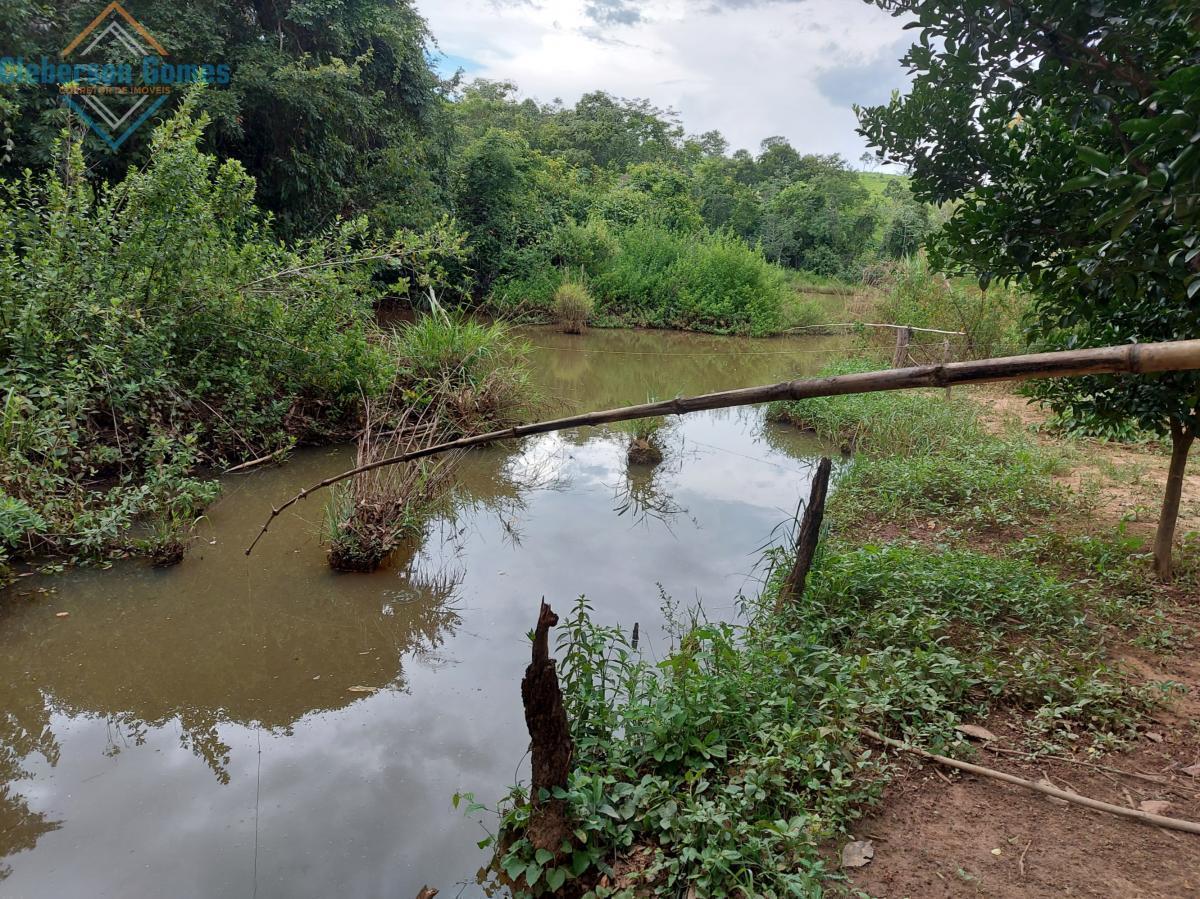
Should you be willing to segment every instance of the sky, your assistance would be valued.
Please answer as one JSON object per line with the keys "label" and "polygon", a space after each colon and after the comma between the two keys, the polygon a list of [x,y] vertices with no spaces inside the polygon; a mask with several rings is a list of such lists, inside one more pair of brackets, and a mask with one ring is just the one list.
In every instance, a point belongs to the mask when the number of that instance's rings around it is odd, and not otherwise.
{"label": "sky", "polygon": [[641,97],[679,112],[688,134],[720,129],[734,149],[757,150],[763,137],[785,135],[800,152],[839,153],[856,166],[867,145],[856,132],[852,103],[877,104],[908,83],[899,59],[912,41],[913,32],[902,31],[903,22],[860,0],[478,0],[417,0],[443,55],[438,67],[447,75],[461,66],[467,76],[514,81],[523,96],[546,102],[558,98],[571,105],[584,92],[601,89],[620,97]]}

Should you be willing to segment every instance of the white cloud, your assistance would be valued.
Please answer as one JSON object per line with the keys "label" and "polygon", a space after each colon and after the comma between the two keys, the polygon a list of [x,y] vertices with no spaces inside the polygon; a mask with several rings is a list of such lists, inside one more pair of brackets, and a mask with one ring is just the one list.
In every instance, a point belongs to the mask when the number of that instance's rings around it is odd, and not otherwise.
{"label": "white cloud", "polygon": [[677,108],[689,133],[720,129],[734,148],[756,149],[761,138],[781,133],[803,152],[838,152],[854,162],[866,147],[856,132],[851,102],[878,102],[906,81],[897,59],[908,43],[900,23],[874,5],[849,0],[569,0],[417,0],[444,53],[473,61],[471,76],[516,81],[524,95],[547,101],[557,97],[570,104],[586,91],[602,89],[619,96],[648,98],[657,105]]}

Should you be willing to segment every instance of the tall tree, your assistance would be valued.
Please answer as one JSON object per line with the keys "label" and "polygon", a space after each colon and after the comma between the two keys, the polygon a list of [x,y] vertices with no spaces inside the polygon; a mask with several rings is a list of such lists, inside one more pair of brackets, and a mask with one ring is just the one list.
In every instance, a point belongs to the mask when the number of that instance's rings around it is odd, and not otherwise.
{"label": "tall tree", "polygon": [[[436,202],[445,183],[439,157],[426,140],[443,124],[438,115],[441,83],[430,67],[425,53],[433,40],[411,0],[229,0],[180,3],[170,0],[142,0],[129,10],[170,53],[170,61],[188,64],[227,64],[232,71],[229,87],[210,90],[201,103],[213,121],[206,138],[222,158],[239,158],[258,182],[258,197],[294,233],[327,226],[336,215],[374,208],[383,194],[392,199],[384,225],[425,225],[441,214]],[[68,0],[53,4],[1,0],[0,46],[6,55],[57,59],[60,52],[104,7],[93,0]],[[67,118],[54,87],[28,84],[11,97],[19,106],[12,158],[0,171],[6,174],[47,164],[52,144]],[[89,160],[97,174],[116,181],[130,164],[141,164],[148,150],[150,129],[144,126],[115,153],[95,138],[88,141]]]}
{"label": "tall tree", "polygon": [[[1083,346],[1191,338],[1200,334],[1200,8],[1191,0],[883,0],[873,1],[920,26],[920,40],[903,59],[913,76],[911,91],[885,105],[858,110],[861,133],[891,161],[910,166],[917,197],[935,202],[958,201],[955,213],[930,249],[934,264],[975,273],[985,286],[992,279],[1025,281],[1036,292],[1031,334],[1047,346]],[[1041,391],[1054,408],[1098,419],[1131,421],[1171,438],[1172,454],[1155,545],[1156,569],[1162,578],[1170,578],[1172,549],[1187,456],[1200,428],[1200,373],[1181,373],[1130,378],[1098,377],[1051,383]]]}

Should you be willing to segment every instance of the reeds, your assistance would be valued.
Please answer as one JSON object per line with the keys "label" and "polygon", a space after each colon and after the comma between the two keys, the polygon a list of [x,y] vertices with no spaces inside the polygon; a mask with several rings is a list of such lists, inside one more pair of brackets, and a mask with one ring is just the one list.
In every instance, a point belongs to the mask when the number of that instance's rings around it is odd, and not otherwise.
{"label": "reeds", "polygon": [[[421,536],[429,519],[441,509],[450,486],[452,472],[462,454],[455,453],[362,472],[335,490],[326,512],[326,531],[329,565],[339,571],[368,572],[377,569],[404,540]],[[364,405],[364,426],[358,438],[357,464],[361,466],[385,457],[411,452],[436,444],[445,439],[444,413],[439,405],[410,405],[393,414],[385,411],[391,404],[367,401]]]}

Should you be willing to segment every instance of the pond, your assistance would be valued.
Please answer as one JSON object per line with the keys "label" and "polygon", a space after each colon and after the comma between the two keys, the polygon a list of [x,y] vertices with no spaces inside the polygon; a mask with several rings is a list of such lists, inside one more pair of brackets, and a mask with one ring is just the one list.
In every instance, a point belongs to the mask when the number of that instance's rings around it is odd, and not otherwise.
{"label": "pond", "polygon": [[[820,447],[794,429],[766,423],[759,407],[697,414],[672,423],[666,461],[655,470],[629,469],[620,432],[585,428],[470,453],[460,468],[454,513],[390,566],[372,575],[333,574],[318,539],[324,499],[319,493],[280,518],[250,558],[243,553],[272,504],[347,466],[353,453],[346,447],[300,451],[283,466],[225,477],[223,496],[210,510],[187,559],[174,569],[156,570],[136,561],[22,579],[0,598],[0,894],[25,897],[414,896],[426,882],[448,895],[479,895],[474,875],[486,859],[479,823],[450,807],[453,792],[467,789],[491,803],[528,767],[519,682],[529,656],[527,639],[543,596],[561,613],[585,593],[604,623],[640,624],[643,651],[652,659],[666,651],[660,592],[686,607],[701,602],[710,618],[733,618],[739,591],[756,591],[761,546],[779,537],[795,510]],[[594,331],[580,338],[532,328],[535,375],[553,415],[811,375],[841,346],[831,338],[748,340],[662,332]]]}

